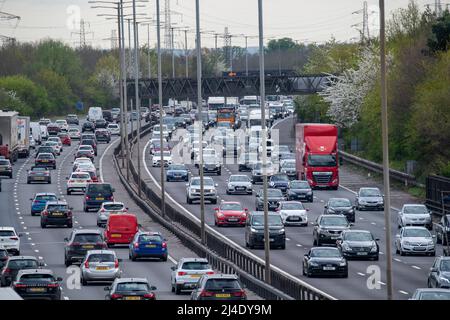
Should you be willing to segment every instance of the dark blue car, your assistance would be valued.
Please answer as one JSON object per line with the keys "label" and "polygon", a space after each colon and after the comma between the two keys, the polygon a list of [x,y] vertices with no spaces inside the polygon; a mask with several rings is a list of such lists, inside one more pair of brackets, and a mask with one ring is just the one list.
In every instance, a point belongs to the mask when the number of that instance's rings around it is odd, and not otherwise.
{"label": "dark blue car", "polygon": [[159,258],[163,261],[167,261],[168,254],[168,250],[166,241],[159,232],[138,232],[133,239],[129,246],[129,258],[134,261],[139,258]]}
{"label": "dark blue car", "polygon": [[58,198],[55,193],[36,193],[34,198],[30,199],[32,201],[31,208],[31,215],[33,216],[36,214],[40,214],[42,210],[44,210],[45,206],[48,201],[58,201]]}
{"label": "dark blue car", "polygon": [[289,181],[290,183],[289,177],[285,174],[275,174],[270,177],[269,184],[270,188],[273,188],[280,189],[285,195],[288,190],[289,186]]}
{"label": "dark blue car", "polygon": [[189,179],[189,174],[187,169],[184,164],[172,164],[171,166],[170,164],[166,172],[166,181],[170,182],[171,181],[188,181]]}

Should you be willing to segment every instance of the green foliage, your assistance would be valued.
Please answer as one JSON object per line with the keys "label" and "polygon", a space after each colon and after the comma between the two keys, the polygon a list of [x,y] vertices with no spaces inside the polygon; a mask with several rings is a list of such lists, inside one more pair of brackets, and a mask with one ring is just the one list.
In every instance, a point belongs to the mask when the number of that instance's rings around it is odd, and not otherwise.
{"label": "green foliage", "polygon": [[286,38],[274,39],[273,39],[268,42],[266,52],[268,53],[279,50],[283,51],[296,48],[298,49],[299,45],[292,40],[291,38],[285,37]]}
{"label": "green foliage", "polygon": [[300,96],[296,97],[294,101],[298,118],[300,122],[321,123],[329,123],[330,120],[327,114],[328,108],[328,104],[323,101],[322,97],[315,95],[309,96]]}
{"label": "green foliage", "polygon": [[429,38],[428,43],[429,48],[434,52],[443,51],[447,51],[450,47],[450,13],[447,9],[441,18],[438,19],[432,26],[433,35]]}

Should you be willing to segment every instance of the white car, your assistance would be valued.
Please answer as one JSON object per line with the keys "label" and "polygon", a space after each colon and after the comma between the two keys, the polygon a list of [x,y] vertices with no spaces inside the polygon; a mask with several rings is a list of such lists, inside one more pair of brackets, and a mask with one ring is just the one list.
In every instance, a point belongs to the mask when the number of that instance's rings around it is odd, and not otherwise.
{"label": "white car", "polygon": [[308,226],[308,218],[307,213],[308,209],[305,209],[303,205],[300,201],[281,201],[276,211],[280,214],[283,221],[284,225],[293,225]]}
{"label": "white car", "polygon": [[414,226],[422,226],[427,227],[428,230],[432,230],[433,226],[432,218],[431,213],[425,205],[421,204],[404,204],[401,210],[398,214],[398,228],[409,225]]}
{"label": "white car", "polygon": [[[162,129],[163,137],[167,139],[169,138],[169,130],[167,126],[168,125],[162,125]],[[160,130],[160,125],[155,125],[153,128],[153,133],[157,133],[159,135],[161,131]]]}
{"label": "white car", "polygon": [[[200,177],[191,177],[190,183],[186,184],[186,197],[188,205],[193,203],[193,201],[201,200],[200,187],[201,189],[200,183],[201,185]],[[218,188],[218,184],[214,182],[214,180],[210,177],[204,177],[203,181],[204,183],[204,200],[209,201],[213,204],[216,204],[218,199],[216,186]]]}
{"label": "white car", "polygon": [[31,136],[30,134],[29,139],[30,148],[35,149],[36,147],[36,142],[32,134]]}
{"label": "white car", "polygon": [[120,126],[118,124],[114,123],[110,123],[109,125],[108,123],[107,129],[110,133],[112,135],[120,135]]}
{"label": "white car", "polygon": [[434,240],[435,236],[431,235],[430,231],[423,227],[417,227],[407,226],[401,228],[400,232],[396,235],[395,244],[396,253],[403,256],[408,253],[415,254],[423,254],[433,256],[435,256],[436,252],[435,244]]}
{"label": "white car", "polygon": [[55,122],[61,129],[61,131],[68,131],[69,127],[67,121],[62,119],[58,120],[55,121]]}
{"label": "white car", "polygon": [[[191,159],[196,159],[200,150],[200,143],[199,141],[195,141],[192,143],[191,154]],[[206,141],[202,141],[202,148],[207,148],[208,145]]]}
{"label": "white car", "polygon": [[[43,146],[47,146],[52,147],[56,155],[60,155],[62,150],[58,143],[54,141],[49,141],[48,139],[43,145]],[[51,138],[50,136],[49,139]]]}
{"label": "white car", "polygon": [[47,141],[57,142],[61,152],[63,151],[63,145],[61,139],[58,137],[49,137]]}
{"label": "white car", "polygon": [[81,136],[81,133],[79,129],[77,128],[71,127],[70,129],[69,127],[68,133],[70,138],[75,140],[79,140]]}
{"label": "white car", "polygon": [[[153,155],[152,160],[152,165],[153,167],[157,167],[161,166],[161,153],[160,151],[156,151]],[[170,151],[163,151],[162,155],[163,159],[163,162],[165,167],[171,164],[172,164],[172,159]]]}
{"label": "white car", "polygon": [[73,167],[72,171],[75,171],[77,168],[81,163],[87,163],[93,166],[94,166],[91,160],[92,159],[90,159],[86,157],[79,157],[81,158],[77,158],[73,163]]}
{"label": "white car", "polygon": [[73,172],[69,178],[67,178],[67,194],[70,195],[74,192],[78,191],[79,192],[84,192],[88,183],[92,182],[90,175],[88,172]]}
{"label": "white car", "polygon": [[110,214],[117,214],[129,212],[127,206],[126,208],[124,203],[120,202],[103,202],[98,212],[97,217],[97,225],[98,227],[102,227],[106,226],[108,218],[109,218]]}
{"label": "white car", "polygon": [[199,280],[202,275],[207,274],[214,274],[214,271],[206,258],[181,258],[176,265],[171,268],[171,282],[172,292],[175,292],[176,295],[180,294],[182,290],[190,290],[194,289]]}
{"label": "white car", "polygon": [[12,253],[15,255],[20,255],[20,240],[21,234],[18,234],[13,227],[0,227],[0,245],[4,248],[10,253]]}

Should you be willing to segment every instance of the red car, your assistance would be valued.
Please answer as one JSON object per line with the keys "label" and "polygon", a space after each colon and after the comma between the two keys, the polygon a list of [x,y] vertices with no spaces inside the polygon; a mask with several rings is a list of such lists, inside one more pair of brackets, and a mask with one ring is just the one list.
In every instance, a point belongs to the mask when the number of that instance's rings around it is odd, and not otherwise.
{"label": "red car", "polygon": [[58,136],[60,138],[63,145],[71,146],[71,140],[70,136],[66,133],[59,133]]}
{"label": "red car", "polygon": [[133,239],[135,235],[139,230],[139,226],[137,218],[134,214],[124,213],[120,214],[110,215],[104,233],[104,238],[108,246],[116,244],[129,244]]}
{"label": "red car", "polygon": [[239,202],[234,202],[222,201],[219,208],[215,208],[215,225],[218,226],[230,225],[245,226],[246,221],[248,212],[248,208],[243,208]]}

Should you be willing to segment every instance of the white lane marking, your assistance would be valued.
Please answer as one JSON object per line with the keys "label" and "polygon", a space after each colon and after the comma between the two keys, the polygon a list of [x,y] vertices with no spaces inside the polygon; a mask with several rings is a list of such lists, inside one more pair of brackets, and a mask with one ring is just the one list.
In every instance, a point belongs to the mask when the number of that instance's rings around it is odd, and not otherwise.
{"label": "white lane marking", "polygon": [[64,295],[64,300],[69,300],[69,297],[65,296]]}
{"label": "white lane marking", "polygon": [[365,276],[365,274],[360,272],[356,273],[361,276]]}
{"label": "white lane marking", "polygon": [[19,215],[19,220],[22,220],[24,218],[20,216]]}
{"label": "white lane marking", "polygon": [[375,222],[371,222],[372,225],[376,225],[376,223]]}
{"label": "white lane marking", "polygon": [[41,256],[38,257],[39,260],[43,260],[43,257]]}
{"label": "white lane marking", "polygon": [[27,240],[30,241],[33,239],[30,237],[28,237]]}
{"label": "white lane marking", "polygon": [[290,241],[292,239],[288,238],[284,238],[287,240],[285,241]]}
{"label": "white lane marking", "polygon": [[35,243],[31,243],[31,246],[35,246]]}
{"label": "white lane marking", "polygon": [[27,227],[25,226],[22,227],[24,228],[22,229],[27,230]]}
{"label": "white lane marking", "polygon": [[39,253],[39,250],[37,249],[33,250],[37,253]]}
{"label": "white lane marking", "polygon": [[[249,256],[257,261],[264,262],[263,260],[251,252],[252,251],[247,250],[229,238],[224,236],[208,225],[206,225],[206,229],[207,228],[218,236],[227,239],[228,242],[234,246],[238,247]],[[335,300],[336,298],[325,292],[319,289],[314,287],[308,283],[298,278],[276,266],[272,265],[272,268],[276,270],[286,276],[315,289],[316,290],[331,299]],[[149,140],[145,145],[142,154],[142,163],[144,164],[144,168],[148,175],[152,180],[156,187],[161,191],[161,186],[151,173],[148,167],[145,157],[146,156],[148,147],[152,140]],[[166,192],[166,197],[170,200],[179,208],[184,212],[190,216],[198,223],[200,223],[200,219],[198,218],[175,200],[170,194]],[[106,149],[105,151],[104,156],[106,153]],[[311,226],[313,223],[311,221]]]}
{"label": "white lane marking", "polygon": [[103,171],[103,159],[106,154],[111,147],[115,144],[121,140],[122,139],[116,139],[115,141],[111,142],[107,148],[104,151],[100,159],[99,164],[99,168],[100,178],[102,182],[104,182]]}
{"label": "white lane marking", "polygon": [[379,250],[379,254],[383,255],[384,253],[380,251]]}
{"label": "white lane marking", "polygon": [[378,281],[378,283],[382,285],[386,285],[387,284],[381,281]]}
{"label": "white lane marking", "polygon": [[400,262],[401,262],[401,260],[397,258],[394,258],[395,261]]}
{"label": "white lane marking", "polygon": [[421,268],[417,266],[413,265],[414,266],[410,266],[413,268],[419,270],[421,270]]}
{"label": "white lane marking", "polygon": [[19,223],[24,224],[24,222],[22,221]]}
{"label": "white lane marking", "polygon": [[401,290],[399,290],[399,293],[401,293],[405,295],[408,295],[408,292]]}
{"label": "white lane marking", "polygon": [[297,247],[302,247],[302,245],[300,244],[296,244]]}

